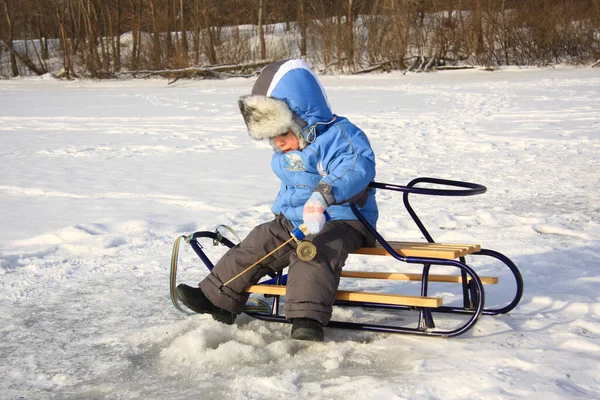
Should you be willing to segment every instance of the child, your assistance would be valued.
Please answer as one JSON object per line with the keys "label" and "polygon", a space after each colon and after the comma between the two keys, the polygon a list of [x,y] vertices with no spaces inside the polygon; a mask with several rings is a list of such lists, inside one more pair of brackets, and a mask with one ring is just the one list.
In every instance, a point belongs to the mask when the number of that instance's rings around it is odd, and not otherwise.
{"label": "child", "polygon": [[[263,69],[252,90],[252,95],[240,97],[239,106],[251,137],[257,140],[269,140],[275,151],[271,163],[273,171],[281,181],[281,187],[272,208],[276,219],[255,227],[241,243],[228,251],[218,262],[208,276],[196,288],[181,284],[176,291],[181,302],[195,312],[212,314],[215,319],[231,325],[237,315],[243,311],[248,295],[244,290],[271,271],[279,271],[289,265],[285,309],[286,318],[292,321],[291,335],[293,339],[322,341],[324,337],[323,328],[329,322],[342,268],[349,253],[375,240],[350,209],[349,202],[354,202],[371,224],[375,225],[378,215],[374,189],[369,189],[367,185],[375,178],[375,157],[366,135],[346,118],[333,114],[318,78],[304,61],[295,59],[270,64]],[[290,232],[303,223],[308,227],[310,233],[307,237],[316,246],[317,254],[311,261],[300,261],[295,252],[296,243],[292,241],[258,265],[225,286],[222,285],[290,238]],[[324,210],[329,212],[331,219],[325,222]]]}

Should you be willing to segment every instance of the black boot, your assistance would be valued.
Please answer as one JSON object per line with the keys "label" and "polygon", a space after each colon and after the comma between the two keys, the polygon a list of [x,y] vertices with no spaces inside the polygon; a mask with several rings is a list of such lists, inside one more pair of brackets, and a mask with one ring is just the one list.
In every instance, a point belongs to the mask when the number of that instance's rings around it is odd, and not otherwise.
{"label": "black boot", "polygon": [[233,324],[236,317],[236,314],[218,307],[213,304],[204,294],[200,288],[196,287],[191,287],[184,284],[179,284],[176,289],[177,298],[186,306],[197,313],[207,313],[212,315],[215,320],[229,325]]}
{"label": "black boot", "polygon": [[312,319],[306,318],[295,318],[292,322],[291,336],[293,339],[315,341],[324,341],[324,334],[322,326],[320,323]]}

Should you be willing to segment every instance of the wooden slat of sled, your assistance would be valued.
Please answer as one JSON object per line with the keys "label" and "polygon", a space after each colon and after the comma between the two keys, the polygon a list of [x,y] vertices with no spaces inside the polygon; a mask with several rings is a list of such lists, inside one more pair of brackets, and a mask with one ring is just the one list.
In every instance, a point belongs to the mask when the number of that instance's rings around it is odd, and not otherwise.
{"label": "wooden slat of sled", "polygon": [[[365,302],[381,304],[389,304],[409,306],[434,308],[442,306],[443,302],[442,298],[414,296],[409,296],[390,294],[385,294],[365,292],[342,291],[341,290],[336,293],[336,300],[348,301]],[[286,291],[286,287],[277,285],[252,285],[246,289],[246,292],[274,295],[285,295]]]}
{"label": "wooden slat of sled", "polygon": [[[448,259],[453,259],[457,258],[480,251],[480,245],[476,244],[462,244],[440,243],[414,242],[410,242],[390,241],[389,243],[395,251],[404,256],[409,257],[424,257]],[[375,255],[380,255],[389,256],[390,254],[385,250],[381,244],[377,243],[374,247],[363,247],[354,252],[354,254]]]}
{"label": "wooden slat of sled", "polygon": [[[380,279],[393,280],[418,281],[422,281],[422,275],[417,273],[375,272],[351,271],[342,271],[341,277],[350,278]],[[443,275],[429,274],[429,282],[462,283],[462,277],[459,275]],[[483,284],[498,284],[498,277],[480,276],[480,278]]]}

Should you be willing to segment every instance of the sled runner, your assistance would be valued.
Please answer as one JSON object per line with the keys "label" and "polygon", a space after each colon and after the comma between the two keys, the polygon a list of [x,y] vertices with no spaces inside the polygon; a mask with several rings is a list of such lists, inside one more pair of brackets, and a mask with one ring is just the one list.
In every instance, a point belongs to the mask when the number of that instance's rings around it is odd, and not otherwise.
{"label": "sled runner", "polygon": [[[341,307],[357,307],[366,310],[367,315],[379,312],[401,317],[400,324],[389,324],[331,320],[327,327],[394,333],[404,333],[447,337],[460,335],[473,327],[482,314],[493,315],[508,313],[519,303],[523,292],[523,281],[517,266],[506,256],[493,250],[483,249],[477,244],[436,243],[409,203],[409,194],[441,196],[469,196],[485,193],[486,188],[480,184],[433,178],[417,178],[405,186],[374,182],[369,186],[381,190],[402,192],[404,206],[427,242],[409,242],[387,241],[361,214],[355,205],[351,204],[352,211],[374,236],[378,242],[375,246],[359,248],[354,254],[360,255],[392,257],[405,265],[417,265],[420,272],[388,272],[343,270],[341,276],[343,282],[348,279],[373,279],[393,282],[402,281],[419,283],[418,295],[404,295],[392,293],[338,290],[334,305]],[[499,261],[507,267],[515,283],[515,293],[510,302],[502,307],[485,308],[484,285],[493,285],[499,283],[499,277],[479,276],[466,261],[467,256],[489,256]],[[257,319],[279,322],[288,322],[280,312],[280,304],[285,297],[287,275],[280,272],[268,279],[246,289],[248,293],[265,295],[265,301],[250,297],[254,305],[246,306],[245,313]],[[180,237],[176,240],[173,251],[170,288],[172,302],[178,310],[186,312],[179,304],[175,295],[177,263],[179,244],[182,239],[188,242],[210,271],[214,266],[197,240],[203,238],[212,239],[215,245],[221,244],[230,248],[235,245],[217,230],[215,232],[203,231]],[[459,284],[460,304],[447,305],[445,297],[440,294],[431,296],[432,284],[436,285],[437,293],[443,289],[444,284]],[[455,315],[450,324],[444,320],[441,329],[434,317],[442,314]],[[453,187],[449,189],[417,187],[420,183]],[[413,311],[415,322],[406,323],[404,310]],[[431,269],[439,267],[453,272],[449,274],[431,273]],[[457,296],[453,294],[451,301]]]}

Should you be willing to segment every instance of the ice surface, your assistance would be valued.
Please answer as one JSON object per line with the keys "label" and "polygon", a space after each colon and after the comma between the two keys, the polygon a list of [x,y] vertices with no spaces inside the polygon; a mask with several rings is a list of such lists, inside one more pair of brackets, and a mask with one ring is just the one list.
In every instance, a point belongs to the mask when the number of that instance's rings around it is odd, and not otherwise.
{"label": "ice surface", "polygon": [[[172,244],[177,236],[227,223],[244,236],[254,225],[267,220],[279,184],[270,171],[270,145],[250,141],[235,101],[250,91],[253,80],[179,81],[169,86],[162,80],[89,82],[32,78],[0,82],[0,398],[313,399],[459,399],[472,398],[557,399],[600,398],[600,219],[598,155],[600,151],[600,69],[530,69],[489,72],[478,71],[322,77],[334,111],[351,119],[367,133],[377,154],[378,181],[405,184],[418,175],[472,181],[488,186],[487,194],[468,198],[414,198],[415,207],[438,241],[477,242],[507,254],[521,267],[526,287],[522,302],[509,316],[485,317],[469,333],[451,340],[326,329],[325,343],[306,343],[289,340],[289,325],[261,322],[242,315],[233,326],[222,325],[205,316],[184,317],[171,306],[168,294],[168,273]],[[421,237],[404,210],[398,195],[379,193],[381,233],[400,241]],[[475,266],[482,275],[499,275],[501,284],[488,288],[488,305],[501,304],[513,290],[507,273],[488,261]],[[186,246],[181,253],[179,280],[194,284],[207,274],[196,257]],[[391,259],[353,257],[347,268],[367,270],[401,270]],[[345,287],[373,290],[403,290],[408,283],[344,282]],[[349,319],[385,317],[361,310],[335,310],[335,317]],[[217,258],[223,249],[208,249]],[[446,286],[439,292],[453,294]]]}

